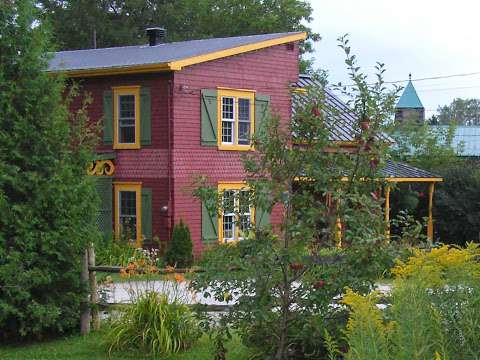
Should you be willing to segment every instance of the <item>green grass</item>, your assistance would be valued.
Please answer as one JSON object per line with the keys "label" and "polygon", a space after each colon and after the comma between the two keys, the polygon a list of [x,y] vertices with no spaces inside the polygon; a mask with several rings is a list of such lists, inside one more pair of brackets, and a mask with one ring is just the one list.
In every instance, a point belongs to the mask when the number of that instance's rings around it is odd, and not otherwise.
{"label": "green grass", "polygon": [[[117,360],[150,359],[175,360],[209,360],[213,359],[214,353],[213,345],[207,336],[203,336],[195,346],[187,352],[163,357],[158,357],[146,356],[132,352],[113,353],[109,356],[105,347],[102,343],[102,332],[98,333],[93,333],[86,337],[76,336],[46,342],[14,347],[10,346],[4,347],[0,347],[0,359],[5,360],[86,360],[114,359]],[[234,337],[227,345],[228,350],[227,355],[227,360],[245,360],[249,358],[251,354],[246,347],[242,345],[238,337]]]}

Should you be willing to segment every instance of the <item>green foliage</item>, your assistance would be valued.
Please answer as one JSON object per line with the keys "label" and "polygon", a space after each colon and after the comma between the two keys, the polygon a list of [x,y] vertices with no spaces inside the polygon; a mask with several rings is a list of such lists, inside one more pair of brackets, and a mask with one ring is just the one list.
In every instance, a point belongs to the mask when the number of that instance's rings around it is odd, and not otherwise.
{"label": "green foliage", "polygon": [[[381,208],[383,200],[377,197],[378,183],[378,170],[384,158],[386,144],[377,138],[393,108],[396,91],[390,92],[383,87],[383,65],[377,64],[378,81],[373,87],[359,70],[354,56],[350,54],[348,39],[344,37],[339,44],[346,52],[346,63],[352,80],[355,84],[350,103],[359,119],[368,124],[358,128],[358,145],[350,152],[344,151],[331,142],[333,117],[339,116],[338,110],[327,101],[322,87],[308,88],[296,105],[293,121],[287,127],[277,116],[272,116],[254,140],[256,151],[245,155],[246,186],[251,190],[250,205],[271,212],[274,208],[283,214],[280,225],[275,224],[275,231],[257,228],[251,223],[247,238],[233,245],[221,246],[206,254],[202,266],[206,269],[193,280],[195,290],[220,300],[235,299],[232,310],[226,315],[229,323],[242,337],[245,343],[256,349],[261,356],[282,360],[294,357],[305,358],[318,358],[326,354],[324,337],[325,329],[336,336],[340,325],[346,321],[344,308],[336,305],[345,286],[349,285],[357,291],[369,291],[375,278],[381,275],[387,260],[382,252],[386,247],[384,216]],[[202,178],[195,193],[212,213],[222,213],[225,205],[216,187],[209,187],[208,179]],[[342,244],[345,249],[338,248],[337,216],[342,220]],[[292,142],[292,133],[298,145],[286,146]],[[241,219],[241,212],[235,210],[237,219]]]}
{"label": "green foliage", "polygon": [[119,241],[112,237],[106,240],[101,239],[97,244],[95,248],[96,254],[96,265],[104,265],[121,266],[126,267],[132,260],[132,258],[135,258],[136,248],[130,244],[124,241]]}
{"label": "green foliage", "polygon": [[472,160],[464,160],[461,164],[446,168],[441,172],[444,178],[444,182],[436,186],[434,214],[436,234],[442,242],[463,245],[470,241],[478,241],[480,238],[480,204],[475,199],[480,199],[480,173],[477,162]]}
{"label": "green foliage", "polygon": [[93,181],[87,177],[86,168],[91,159],[96,137],[91,127],[87,126],[85,107],[89,101],[88,97],[80,111],[72,115],[68,110],[74,91],[67,92],[62,78],[52,76],[46,72],[48,58],[47,53],[51,48],[48,34],[44,26],[38,23],[34,6],[29,0],[0,2],[0,214],[0,319],[0,341],[10,342],[55,335],[69,331],[77,326],[80,300],[84,290],[80,283],[80,260],[87,243],[97,236],[95,218],[97,201]]}
{"label": "green foliage", "polygon": [[190,231],[187,225],[186,226],[181,219],[180,223],[175,225],[173,229],[171,243],[166,253],[165,257],[167,264],[181,268],[190,266],[192,262],[193,257],[192,253],[193,247]]}
{"label": "green foliage", "polygon": [[453,121],[458,125],[480,125],[480,99],[467,99],[455,98],[450,105],[438,106],[438,116],[435,117],[432,122],[436,124],[448,124]]}
{"label": "green foliage", "polygon": [[426,123],[419,123],[417,120],[408,119],[393,124],[390,130],[391,134],[395,141],[395,145],[391,149],[391,155],[394,159],[407,162],[422,169],[436,171],[440,170],[446,166],[459,163],[458,155],[463,151],[463,145],[456,148],[453,145],[453,138],[455,134],[456,125],[450,121],[448,127],[432,127]]}
{"label": "green foliage", "polygon": [[374,295],[362,296],[349,291],[343,301],[352,309],[346,332],[349,349],[346,359],[372,359],[371,350],[383,348],[382,359],[456,359],[463,360],[478,359],[480,348],[477,340],[480,329],[480,279],[480,265],[478,261],[480,250],[478,244],[469,244],[465,249],[445,246],[430,250],[415,250],[414,255],[404,262],[400,261],[392,270],[396,278],[389,300],[390,304],[383,313],[376,307],[378,300]]}
{"label": "green foliage", "polygon": [[109,348],[109,354],[113,351],[138,351],[154,355],[167,355],[184,351],[190,348],[200,337],[199,327],[192,313],[187,306],[176,301],[169,302],[168,296],[152,291],[148,291],[139,296],[136,302],[127,308],[118,318],[114,318],[106,335],[105,340]]}

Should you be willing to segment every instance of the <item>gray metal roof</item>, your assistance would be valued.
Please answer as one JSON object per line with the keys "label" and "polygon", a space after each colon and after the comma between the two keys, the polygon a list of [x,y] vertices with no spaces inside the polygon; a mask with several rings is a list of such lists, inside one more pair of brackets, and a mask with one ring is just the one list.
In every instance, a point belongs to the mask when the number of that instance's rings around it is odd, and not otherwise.
{"label": "gray metal roof", "polygon": [[49,66],[49,71],[64,71],[87,70],[113,68],[120,68],[143,65],[162,64],[208,54],[237,47],[280,38],[291,35],[302,34],[299,32],[288,32],[286,33],[278,33],[258,35],[206,39],[167,43],[160,44],[155,46],[144,45],[106,48],[66,51],[55,52]]}
{"label": "gray metal roof", "polygon": [[[328,106],[325,108],[327,112],[331,127],[331,136],[330,140],[335,141],[355,141],[360,132],[357,125],[358,119],[351,109],[328,88],[324,88],[325,96],[325,100]],[[294,85],[299,88],[314,87],[323,87],[320,83],[314,79],[310,75],[300,74],[298,82]],[[393,140],[387,134],[378,134],[377,139],[393,143]],[[302,93],[294,93],[294,105],[296,101],[302,102]],[[328,111],[328,107],[332,109],[332,111]]]}
{"label": "gray metal roof", "polygon": [[380,170],[380,174],[385,178],[441,178],[441,176],[432,173],[415,167],[404,163],[398,162],[391,160],[387,160],[384,168]]}
{"label": "gray metal roof", "polygon": [[[325,98],[327,105],[326,109],[331,108],[335,111],[327,111],[328,116],[331,126],[330,140],[335,141],[355,141],[359,131],[356,125],[358,118],[348,106],[342,101],[328,88],[324,88]],[[440,178],[440,176],[404,163],[398,162],[391,160],[387,160],[384,167],[380,171],[381,177],[386,178],[396,179],[403,178]],[[321,87],[321,84],[308,75],[300,75],[299,80],[295,85],[296,87],[303,88],[311,86]],[[394,143],[393,140],[387,134],[379,134],[378,139]],[[302,102],[302,93],[294,93],[294,102]]]}
{"label": "gray metal roof", "polygon": [[[452,147],[457,151],[459,156],[469,156],[480,157],[480,126],[456,126],[452,141]],[[429,127],[433,131],[437,131],[437,128],[440,132],[447,131],[449,127],[448,125],[433,125]]]}

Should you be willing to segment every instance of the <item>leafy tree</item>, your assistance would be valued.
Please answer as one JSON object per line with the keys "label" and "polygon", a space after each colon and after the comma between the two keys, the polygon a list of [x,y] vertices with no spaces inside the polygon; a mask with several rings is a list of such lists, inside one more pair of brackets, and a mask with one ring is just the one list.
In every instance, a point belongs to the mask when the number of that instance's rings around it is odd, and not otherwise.
{"label": "leafy tree", "polygon": [[[226,315],[229,323],[241,334],[244,342],[260,351],[263,356],[281,360],[293,358],[320,358],[324,353],[324,338],[325,330],[338,332],[345,320],[342,307],[334,305],[347,284],[360,291],[368,292],[376,278],[382,274],[385,257],[391,256],[393,248],[385,242],[382,199],[377,197],[378,183],[378,170],[384,156],[386,144],[375,139],[393,108],[396,93],[387,91],[382,84],[383,65],[379,65],[379,82],[370,87],[365,76],[358,69],[355,58],[350,52],[347,38],[342,38],[340,45],[346,52],[346,61],[352,80],[356,85],[351,103],[360,119],[358,144],[351,152],[343,150],[331,142],[331,116],[339,111],[326,100],[322,88],[309,88],[297,104],[293,121],[287,127],[274,115],[255,139],[255,152],[246,155],[244,166],[246,173],[246,189],[250,189],[249,204],[264,210],[281,209],[282,223],[273,229],[253,224],[243,240],[232,246],[219,246],[206,255],[204,264],[206,271],[195,278],[194,288],[219,300],[235,299],[233,309]],[[222,214],[224,207],[223,194],[209,186],[208,179],[202,178],[196,192],[213,214]],[[338,247],[338,234],[337,217],[342,219],[342,248]],[[243,211],[236,209],[239,222]]]}
{"label": "leafy tree", "polygon": [[173,229],[171,243],[165,257],[168,264],[182,268],[191,265],[193,256],[192,253],[193,246],[190,233],[188,226],[184,224],[181,219],[180,223],[175,225]]}
{"label": "leafy tree", "polygon": [[472,160],[465,160],[456,165],[445,168],[442,172],[445,181],[437,186],[435,201],[434,214],[437,235],[441,241],[446,243],[464,245],[468,242],[480,240],[480,204],[478,200],[480,197],[480,173],[477,162]]}
{"label": "leafy tree", "polygon": [[401,122],[394,123],[390,130],[392,138],[395,140],[395,144],[391,147],[391,155],[395,160],[404,161],[423,169],[437,171],[447,166],[460,162],[458,156],[463,150],[461,144],[456,149],[453,145],[453,140],[455,133],[456,125],[451,121],[447,127],[440,127],[432,126],[426,123],[420,123],[413,119],[407,119]]}
{"label": "leafy tree", "polygon": [[[148,25],[160,25],[166,28],[169,41],[177,41],[203,38],[222,37],[292,31],[308,31],[310,41],[304,42],[302,52],[312,52],[312,41],[317,41],[321,38],[305,24],[312,21],[312,8],[308,1],[300,0],[167,0],[150,1],[130,0],[117,1],[66,0],[36,0],[43,10],[44,16],[52,24],[56,41],[62,50],[92,48],[96,37],[97,47],[107,47],[145,43],[144,32]],[[303,61],[303,71],[312,66],[311,62]]]}
{"label": "leafy tree", "polygon": [[96,235],[95,215],[96,211],[95,191],[90,179],[86,177],[86,166],[91,158],[94,135],[91,128],[87,127],[84,108],[72,116],[68,109],[69,101],[62,100],[65,89],[63,80],[46,73],[48,59],[47,52],[50,48],[49,37],[45,27],[38,23],[37,13],[30,0],[0,2],[0,228],[0,341],[10,342],[22,339],[39,338],[69,331],[77,324],[79,317],[79,304],[83,290],[80,281],[80,260],[87,241]]}
{"label": "leafy tree", "polygon": [[454,122],[459,125],[480,125],[480,99],[467,99],[455,98],[450,105],[439,106],[437,110],[439,114],[433,120],[440,124],[448,124]]}

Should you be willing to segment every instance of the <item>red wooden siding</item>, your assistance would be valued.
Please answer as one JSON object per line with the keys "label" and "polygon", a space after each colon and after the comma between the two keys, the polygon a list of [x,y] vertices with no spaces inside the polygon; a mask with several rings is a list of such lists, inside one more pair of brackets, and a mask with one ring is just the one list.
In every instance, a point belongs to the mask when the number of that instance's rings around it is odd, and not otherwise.
{"label": "red wooden siding", "polygon": [[[188,67],[174,74],[173,157],[174,198],[173,203],[174,221],[184,220],[190,228],[194,245],[194,251],[197,256],[202,251],[201,236],[201,205],[189,193],[189,186],[196,174],[207,175],[215,184],[219,181],[238,181],[243,179],[244,175],[240,151],[220,151],[215,147],[200,146],[200,90],[207,88],[225,87],[256,90],[257,92],[271,97],[271,108],[280,115],[285,123],[291,118],[291,100],[288,85],[298,80],[298,44],[292,47],[281,45]],[[279,209],[275,209],[271,217],[272,223],[279,223],[281,216]]]}
{"label": "red wooden siding", "polygon": [[[91,121],[100,121],[103,115],[103,92],[117,86],[139,85],[143,87],[149,87],[151,95],[151,145],[144,145],[138,150],[115,150],[116,155],[114,180],[123,182],[136,181],[142,182],[142,187],[152,188],[152,230],[153,236],[157,236],[164,241],[169,239],[169,228],[168,213],[161,212],[161,208],[169,205],[168,140],[168,105],[170,84],[173,77],[170,73],[156,74],[124,75],[87,78],[80,80],[82,94],[87,91],[94,100],[87,110]],[[112,152],[112,146],[105,146],[102,142],[102,137],[100,137],[100,143],[97,149],[98,152]],[[81,96],[72,103],[72,109],[77,109],[81,102]]]}

